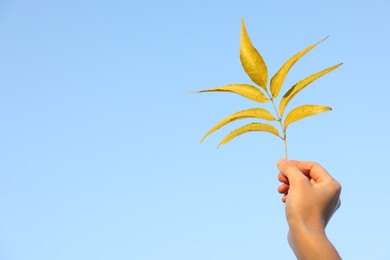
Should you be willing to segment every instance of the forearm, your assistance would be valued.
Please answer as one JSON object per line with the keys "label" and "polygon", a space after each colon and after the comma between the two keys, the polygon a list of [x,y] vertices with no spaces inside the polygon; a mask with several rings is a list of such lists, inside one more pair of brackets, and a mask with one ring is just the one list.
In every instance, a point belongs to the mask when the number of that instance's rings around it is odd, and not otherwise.
{"label": "forearm", "polygon": [[341,258],[337,251],[328,239],[326,235],[324,230],[319,228],[310,228],[303,226],[297,227],[291,227],[288,235],[288,240],[291,247],[295,254],[299,260],[314,260],[312,259],[321,260],[340,260]]}

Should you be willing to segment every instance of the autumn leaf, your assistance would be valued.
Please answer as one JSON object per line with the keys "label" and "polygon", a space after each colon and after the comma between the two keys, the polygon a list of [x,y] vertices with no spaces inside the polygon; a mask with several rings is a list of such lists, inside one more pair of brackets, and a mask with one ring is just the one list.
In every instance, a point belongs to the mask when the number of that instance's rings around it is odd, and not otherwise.
{"label": "autumn leaf", "polygon": [[247,84],[230,84],[228,85],[215,88],[210,88],[212,89],[198,91],[199,93],[204,92],[232,92],[243,96],[254,101],[263,103],[268,101],[268,98],[257,88],[251,85]]}
{"label": "autumn leaf", "polygon": [[256,49],[252,44],[245,27],[244,20],[242,20],[242,25],[240,47],[240,59],[243,67],[246,72],[253,82],[257,84],[262,87],[267,92],[268,71],[267,67],[262,57]]}
{"label": "autumn leaf", "polygon": [[317,73],[313,74],[302,80],[297,83],[286,92],[280,102],[279,108],[279,112],[280,116],[284,116],[283,115],[285,108],[292,98],[299,92],[304,88],[314,81],[326,74],[334,70],[343,64],[341,63],[338,64],[323,70]]}
{"label": "autumn leaf", "polygon": [[311,50],[313,49],[319,44],[328,38],[327,36],[326,38],[315,44],[309,46],[303,50],[300,51],[293,56],[287,61],[284,64],[272,78],[270,83],[270,87],[271,93],[273,98],[276,98],[278,95],[284,81],[289,71],[294,64],[302,57]]}
{"label": "autumn leaf", "polygon": [[333,110],[331,108],[327,106],[313,105],[305,105],[297,107],[288,113],[284,122],[284,131],[286,130],[287,126],[291,124],[292,123],[307,117],[331,110]]}
{"label": "autumn leaf", "polygon": [[235,130],[231,132],[219,143],[218,147],[230,141],[234,138],[240,135],[248,132],[257,131],[263,131],[271,133],[279,137],[279,133],[277,129],[273,126],[268,124],[256,123],[252,123],[247,125],[246,125]]}
{"label": "autumn leaf", "polygon": [[219,122],[211,129],[208,131],[202,139],[201,142],[203,142],[205,138],[209,135],[222,127],[227,124],[236,120],[250,118],[256,118],[271,121],[275,120],[272,114],[268,111],[264,109],[260,108],[251,108],[253,109],[249,109],[234,113],[234,114],[230,115]]}

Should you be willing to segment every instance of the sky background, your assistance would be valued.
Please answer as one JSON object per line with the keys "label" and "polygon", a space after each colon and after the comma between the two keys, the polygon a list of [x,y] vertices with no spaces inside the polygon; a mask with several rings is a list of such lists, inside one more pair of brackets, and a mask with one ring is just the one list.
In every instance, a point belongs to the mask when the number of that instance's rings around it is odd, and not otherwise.
{"label": "sky background", "polygon": [[236,122],[211,135],[200,145],[199,140],[217,122],[231,113],[256,106],[253,102],[234,94],[224,93],[188,94],[194,91],[234,83],[250,83],[238,59],[241,18],[245,18],[246,26],[253,43],[262,55],[272,76],[292,54],[330,35],[328,39],[305,56],[290,70],[282,92],[304,77],[337,63],[344,62],[343,66],[315,82],[296,96],[289,108],[307,103],[332,106],[333,111],[294,123],[288,130],[289,158],[320,162],[342,185],[342,206],[328,225],[327,233],[344,259],[389,259],[390,207],[388,202],[389,148],[389,76],[390,4],[387,0],[357,1],[127,1],[121,0],[95,1],[1,0],[0,8],[0,260],[42,260],[129,259],[133,260],[266,259],[295,259],[286,239],[287,228],[281,196],[277,192],[277,160],[284,156],[282,140],[265,133],[247,133],[216,150],[217,144],[227,133],[246,122]]}

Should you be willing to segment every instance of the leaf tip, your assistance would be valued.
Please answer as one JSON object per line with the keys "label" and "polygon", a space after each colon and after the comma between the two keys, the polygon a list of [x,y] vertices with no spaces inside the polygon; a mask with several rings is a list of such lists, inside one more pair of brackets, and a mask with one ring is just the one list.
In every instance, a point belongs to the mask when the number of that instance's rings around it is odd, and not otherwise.
{"label": "leaf tip", "polygon": [[218,149],[223,145],[226,143],[224,139],[218,144],[217,149]]}
{"label": "leaf tip", "polygon": [[242,17],[241,24],[241,40],[243,38],[245,34],[247,34],[244,20]]}
{"label": "leaf tip", "polygon": [[318,42],[319,43],[314,44],[314,46],[316,46],[328,39],[330,36],[329,35],[327,36]]}
{"label": "leaf tip", "polygon": [[210,92],[209,90],[199,90],[197,91],[189,92],[189,94],[197,94],[201,93]]}
{"label": "leaf tip", "polygon": [[244,30],[245,28],[245,21],[243,17],[241,19],[241,25]]}

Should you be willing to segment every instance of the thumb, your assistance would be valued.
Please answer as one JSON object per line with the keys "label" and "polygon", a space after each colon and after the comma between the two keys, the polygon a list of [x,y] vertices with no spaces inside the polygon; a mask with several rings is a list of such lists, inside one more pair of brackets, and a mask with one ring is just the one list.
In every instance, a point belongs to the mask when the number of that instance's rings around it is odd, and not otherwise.
{"label": "thumb", "polygon": [[294,163],[285,159],[279,159],[277,163],[277,166],[280,171],[280,173],[286,177],[289,181],[290,185],[294,185],[299,182],[305,181],[309,181],[308,180],[304,174],[300,171]]}

